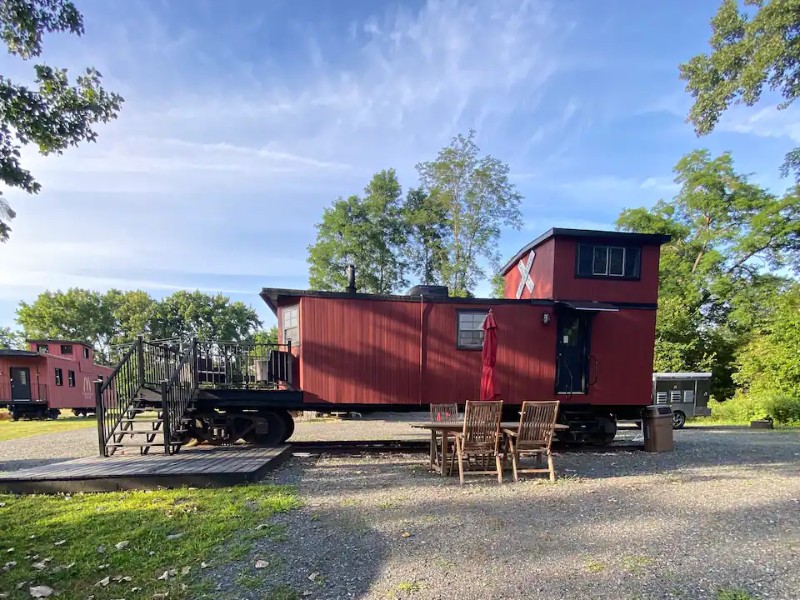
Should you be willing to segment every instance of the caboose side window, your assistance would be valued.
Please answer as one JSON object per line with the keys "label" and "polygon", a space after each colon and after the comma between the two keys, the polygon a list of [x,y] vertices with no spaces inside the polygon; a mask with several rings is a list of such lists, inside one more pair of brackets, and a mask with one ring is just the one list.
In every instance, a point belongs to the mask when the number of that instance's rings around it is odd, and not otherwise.
{"label": "caboose side window", "polygon": [[287,343],[291,342],[293,346],[298,345],[300,340],[299,331],[299,308],[296,304],[295,306],[287,307],[282,308],[281,312],[282,328],[282,342]]}
{"label": "caboose side window", "polygon": [[637,247],[625,247],[596,244],[579,244],[576,263],[576,277],[638,279],[640,275],[641,249]]}
{"label": "caboose side window", "polygon": [[483,323],[488,313],[488,311],[458,311],[457,316],[457,349],[481,349],[483,345],[484,332],[483,329]]}

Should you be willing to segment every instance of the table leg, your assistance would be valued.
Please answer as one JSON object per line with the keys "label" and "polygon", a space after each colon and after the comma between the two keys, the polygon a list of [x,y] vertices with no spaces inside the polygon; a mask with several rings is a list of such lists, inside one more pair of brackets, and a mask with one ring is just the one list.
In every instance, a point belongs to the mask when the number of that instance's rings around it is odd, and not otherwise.
{"label": "table leg", "polygon": [[435,470],[436,442],[436,432],[432,428],[431,432],[430,449],[430,470],[433,471]]}
{"label": "table leg", "polygon": [[442,449],[440,469],[440,475],[445,476],[448,463],[448,458],[449,432],[446,430],[442,430]]}

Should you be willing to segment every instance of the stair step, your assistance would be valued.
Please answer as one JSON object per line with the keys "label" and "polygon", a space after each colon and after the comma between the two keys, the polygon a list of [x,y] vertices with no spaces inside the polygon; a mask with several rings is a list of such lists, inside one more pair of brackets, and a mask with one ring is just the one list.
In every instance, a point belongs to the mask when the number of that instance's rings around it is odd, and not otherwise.
{"label": "stair step", "polygon": [[119,430],[114,432],[113,435],[117,436],[130,435],[146,435],[161,434],[164,430],[159,429],[157,430]]}
{"label": "stair step", "polygon": [[162,423],[164,419],[152,419],[130,418],[124,418],[119,421],[122,423]]}
{"label": "stair step", "polygon": [[164,441],[152,442],[110,442],[106,445],[109,447],[155,447],[164,445]]}

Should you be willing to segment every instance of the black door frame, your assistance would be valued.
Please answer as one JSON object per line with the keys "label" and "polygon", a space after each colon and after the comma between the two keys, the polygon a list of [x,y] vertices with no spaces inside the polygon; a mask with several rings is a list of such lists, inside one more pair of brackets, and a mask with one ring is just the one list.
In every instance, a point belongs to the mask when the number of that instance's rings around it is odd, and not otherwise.
{"label": "black door frame", "polygon": [[[30,375],[30,367],[10,367],[9,371],[11,390],[11,401],[29,401],[33,400],[32,385]],[[27,383],[25,387],[27,387],[27,397],[18,397],[14,394],[18,386],[15,383],[14,373],[16,372],[25,372],[26,376],[25,377]]]}
{"label": "black door frame", "polygon": [[[590,385],[590,374],[592,331],[592,321],[593,313],[586,311],[577,311],[569,309],[564,309],[556,311],[556,346],[555,350],[556,360],[556,365],[554,383],[554,390],[557,395],[571,395],[573,394],[584,395],[588,394]],[[560,353],[562,336],[561,334],[563,321],[564,317],[579,319],[582,323],[582,327],[584,332],[583,349],[583,363],[581,371],[582,379],[582,385],[580,390],[559,390],[560,371],[562,368],[562,358]]]}

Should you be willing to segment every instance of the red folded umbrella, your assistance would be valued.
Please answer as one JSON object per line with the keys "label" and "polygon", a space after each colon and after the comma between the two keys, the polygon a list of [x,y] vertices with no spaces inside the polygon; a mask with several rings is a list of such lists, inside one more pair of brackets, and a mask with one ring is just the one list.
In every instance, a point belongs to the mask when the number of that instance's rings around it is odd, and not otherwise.
{"label": "red folded umbrella", "polygon": [[496,376],[495,368],[497,349],[497,324],[492,310],[490,310],[483,324],[484,336],[482,351],[482,369],[480,387],[480,399],[485,401],[492,400],[499,395],[499,388]]}

